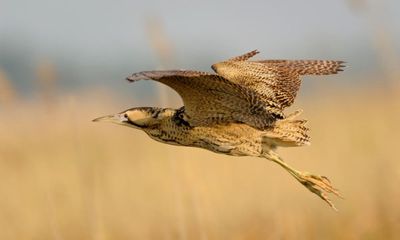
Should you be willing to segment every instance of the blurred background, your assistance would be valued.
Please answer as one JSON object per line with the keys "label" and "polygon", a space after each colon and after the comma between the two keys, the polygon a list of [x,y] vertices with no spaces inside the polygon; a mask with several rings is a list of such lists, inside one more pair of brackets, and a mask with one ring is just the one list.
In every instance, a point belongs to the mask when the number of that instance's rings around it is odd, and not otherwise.
{"label": "blurred background", "polygon": [[[400,2],[395,0],[281,1],[144,1],[44,0],[30,1],[0,0],[0,239],[298,239],[397,239],[400,227],[400,160],[397,152],[400,116],[400,26]],[[259,59],[329,59],[346,61],[348,67],[340,75],[305,78],[296,103],[287,112],[303,107],[311,129],[312,145],[304,148],[280,149],[279,153],[296,168],[328,176],[346,199],[333,199],[340,212],[335,212],[281,169],[263,159],[223,156],[199,149],[163,145],[148,138],[143,132],[118,126],[92,123],[93,118],[138,106],[181,107],[181,100],[173,91],[152,82],[139,82],[131,85],[123,79],[135,71],[175,68],[211,71],[210,64],[254,49],[260,50]]]}

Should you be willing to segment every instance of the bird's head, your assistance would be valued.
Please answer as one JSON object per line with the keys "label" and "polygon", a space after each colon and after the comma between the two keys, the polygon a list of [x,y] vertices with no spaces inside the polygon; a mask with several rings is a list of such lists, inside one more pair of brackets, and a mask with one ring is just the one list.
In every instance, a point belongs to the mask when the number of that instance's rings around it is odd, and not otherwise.
{"label": "bird's head", "polygon": [[121,125],[139,129],[143,129],[151,127],[156,125],[160,123],[160,120],[164,117],[162,113],[164,112],[162,108],[146,107],[140,107],[136,108],[133,108],[116,114],[100,117],[93,120],[94,122],[98,122],[102,121],[105,122],[109,122]]}

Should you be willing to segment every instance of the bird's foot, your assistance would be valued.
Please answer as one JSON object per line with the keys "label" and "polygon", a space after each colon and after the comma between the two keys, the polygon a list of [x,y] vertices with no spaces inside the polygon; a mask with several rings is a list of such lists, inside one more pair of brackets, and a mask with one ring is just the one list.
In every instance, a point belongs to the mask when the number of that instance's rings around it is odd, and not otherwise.
{"label": "bird's foot", "polygon": [[294,175],[295,178],[303,185],[312,192],[317,195],[323,200],[332,208],[333,208],[336,212],[337,210],[333,203],[329,198],[327,194],[330,193],[342,198],[342,197],[337,189],[333,187],[330,181],[327,177],[318,175],[311,174],[306,172],[301,172],[297,171]]}
{"label": "bird's foot", "polygon": [[303,185],[313,193],[319,196],[323,200],[332,208],[336,211],[337,210],[332,201],[328,198],[328,194],[330,193],[342,198],[342,197],[337,189],[333,187],[331,183],[327,177],[308,173],[299,171],[295,169],[290,166],[279,157],[276,153],[271,151],[265,157],[270,160],[280,165],[285,169]]}

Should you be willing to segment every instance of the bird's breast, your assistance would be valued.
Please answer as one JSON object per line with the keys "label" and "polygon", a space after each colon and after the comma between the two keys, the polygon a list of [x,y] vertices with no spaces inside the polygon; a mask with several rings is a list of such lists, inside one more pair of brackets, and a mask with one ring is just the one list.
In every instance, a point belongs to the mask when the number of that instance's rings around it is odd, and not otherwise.
{"label": "bird's breast", "polygon": [[197,147],[224,154],[238,156],[249,155],[253,156],[258,154],[261,149],[261,141],[257,130],[246,125],[241,124],[217,125],[206,127],[188,127],[184,125],[175,123],[177,121],[169,121],[159,127],[147,130],[148,135],[156,141],[172,145]]}

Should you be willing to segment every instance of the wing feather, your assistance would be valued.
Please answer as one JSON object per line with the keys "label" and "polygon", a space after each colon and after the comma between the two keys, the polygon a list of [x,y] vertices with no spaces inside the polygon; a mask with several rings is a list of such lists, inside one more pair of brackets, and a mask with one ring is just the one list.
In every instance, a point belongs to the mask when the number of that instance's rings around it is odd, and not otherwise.
{"label": "wing feather", "polygon": [[245,61],[251,58],[259,53],[259,51],[258,50],[254,50],[249,52],[248,52],[244,54],[234,57],[228,60],[229,61]]}
{"label": "wing feather", "polygon": [[185,111],[190,125],[195,126],[235,122],[242,122],[257,128],[264,129],[270,126],[278,118],[282,118],[281,115],[272,113],[268,107],[263,104],[263,101],[254,90],[241,86],[218,75],[204,72],[176,70],[170,71],[146,71],[133,74],[126,79],[132,82],[142,79],[158,81],[172,88],[181,96],[185,106]]}
{"label": "wing feather", "polygon": [[243,55],[229,59],[229,60],[213,64],[212,68],[218,75],[222,76],[232,82],[253,90],[263,99],[264,103],[271,112],[278,114],[282,114],[283,109],[291,105],[294,101],[301,84],[300,75],[322,75],[335,74],[343,70],[344,65],[344,61],[318,60],[272,60],[246,61],[259,52],[253,51]]}
{"label": "wing feather", "polygon": [[133,74],[126,79],[132,82],[143,79],[158,81],[174,89],[182,97],[185,107],[185,113],[188,117],[190,124],[194,126],[236,122],[242,122],[257,128],[264,129],[272,125],[277,118],[284,118],[283,109],[293,104],[301,84],[300,75],[321,75],[334,74],[343,70],[344,61],[316,60],[271,60],[247,61],[259,52],[255,50],[239,56],[212,65],[212,69],[218,74],[196,71],[175,70],[167,71],[146,71]]}
{"label": "wing feather", "polygon": [[220,75],[234,83],[238,84],[254,91],[263,99],[264,104],[269,108],[271,112],[278,114],[283,114],[282,112],[284,108],[289,106],[293,103],[300,86],[300,80],[299,75],[295,72],[288,72],[278,68],[255,62],[243,61],[229,61],[218,63],[213,65],[213,69]]}
{"label": "wing feather", "polygon": [[345,61],[325,60],[262,60],[258,61],[253,61],[256,62],[265,64],[269,66],[274,66],[278,68],[286,69],[289,71],[294,71],[300,75],[324,75],[335,74],[343,70]]}

